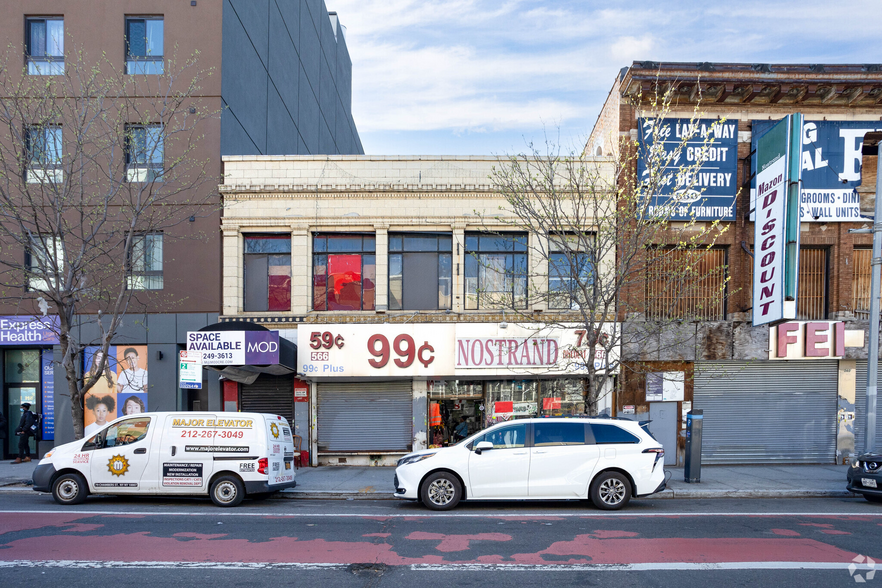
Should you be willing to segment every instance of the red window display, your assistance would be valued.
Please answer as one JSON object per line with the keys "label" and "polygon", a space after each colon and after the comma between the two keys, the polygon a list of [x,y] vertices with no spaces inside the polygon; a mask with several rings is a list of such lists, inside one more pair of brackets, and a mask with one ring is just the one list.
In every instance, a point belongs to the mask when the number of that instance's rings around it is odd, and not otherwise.
{"label": "red window display", "polygon": [[373,235],[347,234],[316,234],[313,241],[313,310],[373,310],[375,306],[375,240]]}

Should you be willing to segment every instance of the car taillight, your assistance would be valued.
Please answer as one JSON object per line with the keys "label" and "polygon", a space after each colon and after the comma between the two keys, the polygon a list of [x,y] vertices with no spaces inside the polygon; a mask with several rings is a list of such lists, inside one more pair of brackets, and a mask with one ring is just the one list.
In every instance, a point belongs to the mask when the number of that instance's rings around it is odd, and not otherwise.
{"label": "car taillight", "polygon": [[643,450],[643,453],[654,453],[659,454],[663,456],[664,454],[664,449],[662,448],[651,448]]}
{"label": "car taillight", "polygon": [[261,474],[265,474],[267,473],[268,463],[268,458],[260,458],[258,461],[258,473]]}

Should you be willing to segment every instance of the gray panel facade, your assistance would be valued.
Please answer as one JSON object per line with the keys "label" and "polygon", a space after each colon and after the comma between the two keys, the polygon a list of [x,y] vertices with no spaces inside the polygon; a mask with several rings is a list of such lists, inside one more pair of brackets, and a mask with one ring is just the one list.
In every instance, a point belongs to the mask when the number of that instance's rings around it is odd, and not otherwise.
{"label": "gray panel facade", "polygon": [[351,113],[351,61],[340,24],[332,24],[324,0],[223,0],[223,40],[221,74],[221,91],[224,108],[221,125],[221,155],[364,154]]}

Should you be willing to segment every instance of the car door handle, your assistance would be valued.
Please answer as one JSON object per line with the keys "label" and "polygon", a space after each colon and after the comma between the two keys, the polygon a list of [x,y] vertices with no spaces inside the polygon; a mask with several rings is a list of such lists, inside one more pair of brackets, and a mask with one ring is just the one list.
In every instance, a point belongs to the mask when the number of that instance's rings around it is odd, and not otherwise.
{"label": "car door handle", "polygon": [[171,456],[175,456],[176,454],[176,446],[171,446]]}
{"label": "car door handle", "polygon": [[534,454],[543,454],[548,452],[545,450],[534,450]]}
{"label": "car door handle", "polygon": [[512,454],[517,455],[523,455],[527,454],[527,451],[521,451],[519,452],[515,452]]}
{"label": "car door handle", "polygon": [[136,454],[145,454],[147,453],[147,449],[145,448],[137,448],[139,449],[135,449],[134,452]]}

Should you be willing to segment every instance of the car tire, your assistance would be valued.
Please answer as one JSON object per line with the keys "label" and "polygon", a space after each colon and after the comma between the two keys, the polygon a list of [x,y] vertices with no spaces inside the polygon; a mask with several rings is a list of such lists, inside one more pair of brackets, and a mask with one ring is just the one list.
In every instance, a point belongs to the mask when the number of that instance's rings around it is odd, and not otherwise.
{"label": "car tire", "polygon": [[878,503],[882,502],[882,496],[876,495],[864,494],[863,496],[867,501],[871,502]]}
{"label": "car tire", "polygon": [[220,507],[234,507],[241,503],[245,495],[244,487],[241,481],[237,477],[231,476],[221,476],[213,481],[210,488],[210,496],[213,503]]}
{"label": "car tire", "polygon": [[627,476],[622,473],[614,471],[609,471],[598,475],[592,483],[590,491],[590,496],[591,500],[596,507],[603,510],[617,510],[623,508],[629,503],[632,493],[630,481]]}
{"label": "car tire", "polygon": [[88,486],[83,476],[78,473],[72,472],[63,474],[56,479],[52,486],[52,494],[55,501],[62,505],[76,505],[84,502],[88,494]]}
{"label": "car tire", "polygon": [[420,498],[423,504],[430,509],[435,510],[450,510],[457,506],[461,499],[462,495],[462,487],[460,482],[456,476],[448,472],[437,472],[428,476],[422,485],[420,493]]}

